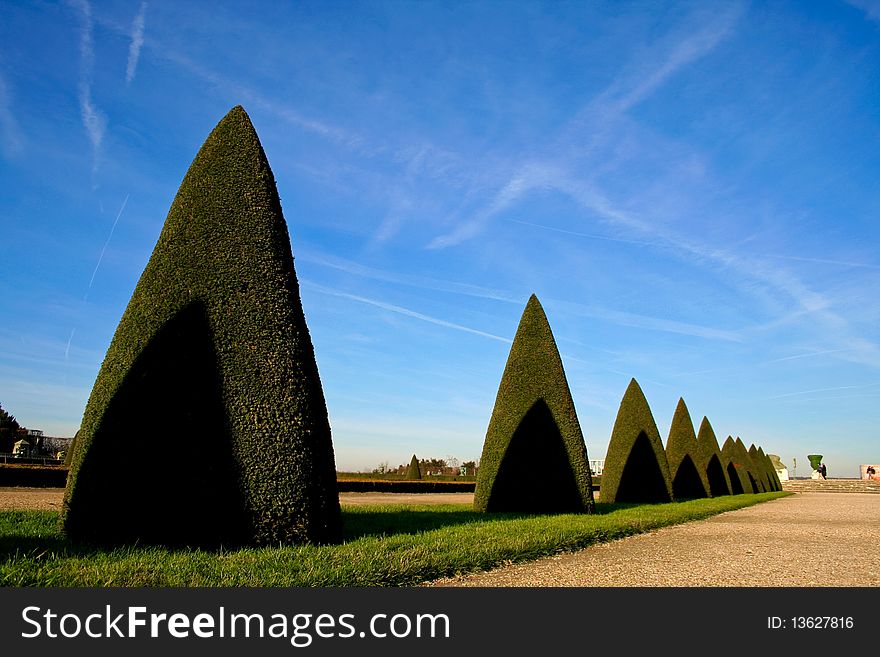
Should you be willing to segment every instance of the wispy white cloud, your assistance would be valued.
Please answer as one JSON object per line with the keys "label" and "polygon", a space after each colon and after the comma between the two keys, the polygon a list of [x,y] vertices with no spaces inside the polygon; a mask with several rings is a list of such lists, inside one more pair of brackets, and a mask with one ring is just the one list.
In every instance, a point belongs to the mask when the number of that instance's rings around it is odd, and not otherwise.
{"label": "wispy white cloud", "polygon": [[419,288],[505,302],[515,304],[524,304],[524,299],[504,291],[470,284],[436,279],[422,276],[395,273],[370,267],[339,257],[306,252],[297,256],[298,260],[341,271],[355,276],[395,284]]}
{"label": "wispy white cloud", "polygon": [[571,302],[549,299],[545,299],[546,305],[571,314],[603,320],[617,325],[698,337],[706,339],[719,340],[733,342],[743,342],[744,338],[739,332],[697,325],[689,323],[653,317],[601,307],[588,306]]}
{"label": "wispy white cloud", "polygon": [[79,51],[80,49],[80,77],[78,87],[79,102],[81,118],[92,148],[92,168],[93,174],[97,170],[98,158],[106,127],[106,118],[94,104],[91,87],[94,64],[94,54],[93,33],[94,23],[92,15],[92,7],[88,0],[70,0],[72,5],[79,10],[81,17]]}
{"label": "wispy white cloud", "polygon": [[798,396],[826,392],[833,392],[843,390],[853,390],[873,387],[871,386],[860,386],[852,385],[850,386],[840,386],[808,390],[786,393],[769,397],[768,399],[772,400]]}
{"label": "wispy white cloud", "polygon": [[599,95],[587,110],[589,114],[615,118],[648,98],[681,70],[712,52],[723,41],[732,34],[744,11],[744,6],[738,2],[730,5],[723,11],[710,16],[701,11],[685,22],[680,30],[674,31],[660,47],[663,51],[659,59],[654,59],[658,53],[652,52],[630,70],[625,72]]}
{"label": "wispy white cloud", "polygon": [[144,1],[140,5],[139,10],[133,20],[131,28],[131,40],[126,70],[126,84],[130,84],[134,79],[142,46],[144,41],[145,17],[148,3]]}
{"label": "wispy white cloud", "polygon": [[4,153],[8,156],[12,156],[21,152],[24,144],[24,137],[20,127],[16,118],[12,111],[12,104],[11,93],[8,85],[2,74],[0,74],[0,133],[2,133],[2,146]]}
{"label": "wispy white cloud", "polygon": [[397,314],[443,327],[465,332],[505,343],[511,344],[513,340],[469,327],[433,317],[399,306],[376,300],[328,288],[305,280],[303,285],[320,293],[350,300],[369,305]]}
{"label": "wispy white cloud", "polygon": [[736,4],[709,20],[702,13],[694,17],[662,43],[655,46],[648,55],[622,74],[594,99],[585,105],[548,145],[545,159],[535,158],[516,169],[513,175],[501,184],[491,201],[449,232],[435,237],[427,246],[431,249],[441,249],[456,246],[481,234],[494,218],[534,189],[568,187],[574,160],[585,156],[582,135],[589,134],[592,144],[586,148],[587,153],[603,140],[608,129],[631,108],[649,97],[678,72],[711,52],[732,33],[743,11],[741,4]]}
{"label": "wispy white cloud", "polygon": [[555,182],[563,173],[558,166],[548,162],[531,162],[519,168],[515,175],[506,182],[501,189],[497,191],[490,203],[474,215],[447,234],[438,236],[428,244],[428,249],[442,249],[458,245],[481,234],[486,228],[494,217],[508,209],[521,198],[535,189],[555,187]]}
{"label": "wispy white cloud", "polygon": [[846,3],[864,12],[869,20],[880,22],[880,0],[845,0]]}
{"label": "wispy white cloud", "polygon": [[807,353],[778,358],[766,361],[766,364],[816,357],[829,354],[840,353],[850,351],[850,349],[829,349],[831,350],[813,351]]}
{"label": "wispy white cloud", "polygon": [[628,239],[578,231],[574,231],[521,220],[512,219],[508,219],[509,222],[567,235],[605,241],[609,241],[644,246],[660,246],[656,242]]}
{"label": "wispy white cloud", "polygon": [[880,265],[858,262],[816,258],[795,256],[774,254],[766,256],[772,258],[819,264],[825,264],[853,268],[880,269]]}

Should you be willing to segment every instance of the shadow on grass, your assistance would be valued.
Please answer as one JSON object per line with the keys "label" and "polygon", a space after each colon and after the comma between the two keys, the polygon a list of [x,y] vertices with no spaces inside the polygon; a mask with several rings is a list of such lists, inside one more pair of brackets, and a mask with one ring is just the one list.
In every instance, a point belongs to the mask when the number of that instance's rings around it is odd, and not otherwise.
{"label": "shadow on grass", "polygon": [[[467,508],[439,510],[385,507],[376,509],[362,508],[355,510],[343,509],[343,537],[346,542],[365,537],[387,537],[397,535],[413,535],[453,526],[472,525],[476,526],[483,523],[537,517],[537,514],[507,513],[477,513]],[[0,513],[0,559],[19,558],[38,558],[44,556],[79,556],[112,551],[118,546],[101,546],[71,542],[58,529],[58,513],[53,511],[9,511]],[[606,504],[596,503],[594,515],[604,515],[642,505],[622,503]],[[169,551],[187,551],[178,547],[168,547]],[[221,549],[215,550],[200,550],[204,552],[215,552],[228,551]]]}

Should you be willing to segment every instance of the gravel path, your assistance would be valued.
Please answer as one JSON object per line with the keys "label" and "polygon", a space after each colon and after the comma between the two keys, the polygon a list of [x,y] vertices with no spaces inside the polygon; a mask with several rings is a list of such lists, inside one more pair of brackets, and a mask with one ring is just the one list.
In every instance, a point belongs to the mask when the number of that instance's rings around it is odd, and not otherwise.
{"label": "gravel path", "polygon": [[589,586],[608,587],[661,586],[684,587],[735,587],[880,586],[880,495],[852,493],[801,493],[744,509],[724,513],[705,520],[675,526],[520,565],[513,565],[482,573],[432,582],[436,586],[506,587]]}

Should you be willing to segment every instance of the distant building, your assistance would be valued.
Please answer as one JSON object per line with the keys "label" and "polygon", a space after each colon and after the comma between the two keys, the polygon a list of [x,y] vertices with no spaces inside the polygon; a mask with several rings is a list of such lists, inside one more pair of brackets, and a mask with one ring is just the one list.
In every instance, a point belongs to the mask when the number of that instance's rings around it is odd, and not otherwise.
{"label": "distant building", "polygon": [[595,460],[589,460],[589,467],[592,475],[599,476],[597,475],[602,475],[604,467],[605,459],[597,459]]}
{"label": "distant building", "polygon": [[28,458],[32,456],[34,452],[34,447],[28,438],[23,438],[13,444],[13,456],[17,458]]}

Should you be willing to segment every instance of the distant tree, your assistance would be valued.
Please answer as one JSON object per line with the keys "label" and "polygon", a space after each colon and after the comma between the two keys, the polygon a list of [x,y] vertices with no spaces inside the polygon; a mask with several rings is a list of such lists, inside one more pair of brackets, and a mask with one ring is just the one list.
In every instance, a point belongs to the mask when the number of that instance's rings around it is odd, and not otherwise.
{"label": "distant tree", "polygon": [[387,461],[378,464],[378,465],[372,472],[375,474],[385,474],[389,472],[389,465]]}
{"label": "distant tree", "polygon": [[433,458],[431,459],[421,459],[420,462],[421,471],[426,473],[430,472],[433,473],[442,472],[447,466],[447,462],[443,459]]}
{"label": "distant tree", "polygon": [[42,450],[44,454],[54,457],[59,452],[66,452],[70,447],[72,440],[71,438],[57,437],[43,437]]}
{"label": "distant tree", "polygon": [[14,417],[6,411],[0,405],[0,453],[10,453],[16,440],[21,427]]}

